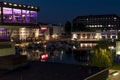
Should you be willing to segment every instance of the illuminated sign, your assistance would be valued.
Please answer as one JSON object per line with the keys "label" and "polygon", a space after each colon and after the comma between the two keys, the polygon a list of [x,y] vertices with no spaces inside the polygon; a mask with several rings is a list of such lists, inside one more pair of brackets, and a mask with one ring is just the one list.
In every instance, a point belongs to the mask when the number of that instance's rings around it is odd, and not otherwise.
{"label": "illuminated sign", "polygon": [[43,25],[39,28],[42,30],[47,30],[47,27]]}
{"label": "illuminated sign", "polygon": [[41,57],[41,61],[46,61],[48,58],[48,54],[46,53],[42,53],[40,57]]}

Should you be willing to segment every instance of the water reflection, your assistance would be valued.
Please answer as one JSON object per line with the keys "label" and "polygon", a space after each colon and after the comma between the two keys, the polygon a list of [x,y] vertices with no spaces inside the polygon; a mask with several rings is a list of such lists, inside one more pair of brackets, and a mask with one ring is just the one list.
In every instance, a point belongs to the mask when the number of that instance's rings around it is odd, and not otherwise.
{"label": "water reflection", "polygon": [[28,60],[36,60],[41,61],[41,54],[46,53],[47,53],[49,57],[46,61],[49,62],[54,62],[65,63],[80,64],[88,64],[90,60],[89,56],[90,57],[89,51],[79,50],[80,47],[81,49],[80,44],[79,42],[63,41],[50,41],[50,42],[35,44],[37,43],[32,43],[26,46],[22,47],[16,47],[16,54],[25,55],[28,57]]}
{"label": "water reflection", "polygon": [[[61,50],[63,51],[59,51],[55,50],[55,51],[52,52],[54,53],[46,52],[47,53],[49,57],[46,61],[47,62],[53,62],[64,63],[73,64],[77,64],[88,65],[89,61],[89,54],[85,51],[75,51],[77,50],[70,52],[72,53],[66,53],[66,51]],[[20,55],[26,55],[28,58],[28,60],[32,60],[32,61],[36,60],[37,61],[41,61],[41,55],[43,52],[37,49],[38,50],[25,50],[20,52]]]}

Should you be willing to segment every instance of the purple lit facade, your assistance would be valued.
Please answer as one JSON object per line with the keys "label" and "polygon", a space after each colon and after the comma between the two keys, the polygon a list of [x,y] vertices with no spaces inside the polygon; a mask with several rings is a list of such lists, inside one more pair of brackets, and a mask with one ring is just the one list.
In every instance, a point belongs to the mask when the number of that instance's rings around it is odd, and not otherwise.
{"label": "purple lit facade", "polygon": [[[38,15],[37,17],[39,10],[39,8],[34,6],[26,5],[19,4],[8,2],[0,2],[0,40],[3,39],[9,38],[10,39],[12,37],[19,39],[22,39],[24,37],[25,40],[28,36],[32,36],[30,35],[34,33],[35,32],[31,32],[29,31],[33,31],[35,30],[30,30],[34,28],[35,29],[38,23],[38,19],[37,21]],[[24,31],[24,35],[23,33],[23,29],[21,28],[27,28]],[[32,26],[33,28],[31,28]]]}
{"label": "purple lit facade", "polygon": [[4,2],[0,2],[0,22],[3,23],[18,23],[23,24],[21,23],[26,24],[37,24],[37,14],[39,10],[38,11],[38,7],[31,6],[18,4]]}
{"label": "purple lit facade", "polygon": [[[3,10],[3,23],[28,23],[37,24],[37,11],[33,11],[21,9],[17,9],[13,8],[4,7],[2,8]],[[0,21],[1,21],[1,20],[0,19]]]}

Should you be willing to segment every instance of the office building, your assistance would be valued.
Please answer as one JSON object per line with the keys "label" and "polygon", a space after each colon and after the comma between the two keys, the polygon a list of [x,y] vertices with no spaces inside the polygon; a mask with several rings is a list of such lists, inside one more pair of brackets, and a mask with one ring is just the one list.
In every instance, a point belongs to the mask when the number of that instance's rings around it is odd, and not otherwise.
{"label": "office building", "polygon": [[73,31],[86,31],[84,30],[91,31],[95,31],[97,29],[98,31],[98,29],[102,31],[107,30],[116,30],[120,29],[120,17],[114,14],[107,14],[105,15],[95,15],[81,16],[76,17],[73,21]]}

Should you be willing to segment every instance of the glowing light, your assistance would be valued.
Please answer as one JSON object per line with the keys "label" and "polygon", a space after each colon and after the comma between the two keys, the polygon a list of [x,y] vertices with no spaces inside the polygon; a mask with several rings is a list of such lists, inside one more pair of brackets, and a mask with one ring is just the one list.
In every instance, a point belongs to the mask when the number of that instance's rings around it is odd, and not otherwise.
{"label": "glowing light", "polygon": [[114,50],[114,46],[109,46],[108,48],[112,50],[113,48]]}
{"label": "glowing light", "polygon": [[109,28],[111,25],[108,25]]}
{"label": "glowing light", "polygon": [[47,30],[47,27],[41,27],[41,30]]}
{"label": "glowing light", "polygon": [[31,6],[32,9],[35,7]]}
{"label": "glowing light", "polygon": [[4,2],[5,5],[8,3]]}
{"label": "glowing light", "polygon": [[120,51],[119,51],[115,54],[120,55]]}
{"label": "glowing light", "polygon": [[22,5],[19,5],[20,8]]}
{"label": "glowing light", "polygon": [[118,71],[114,71],[116,72],[112,72],[114,73],[111,75],[116,76],[120,73]]}
{"label": "glowing light", "polygon": [[115,20],[118,18],[114,17]]}
{"label": "glowing light", "polygon": [[1,31],[2,29],[2,31],[7,29],[5,28],[0,28]]}
{"label": "glowing light", "polygon": [[9,5],[12,5],[12,3],[9,3]]}
{"label": "glowing light", "polygon": [[47,53],[43,53],[42,55],[41,53],[41,61],[44,61],[48,59],[48,54]]}
{"label": "glowing light", "polygon": [[24,4],[23,7],[26,7]]}
{"label": "glowing light", "polygon": [[77,34],[73,34],[73,39],[77,38]]}
{"label": "glowing light", "polygon": [[57,34],[53,34],[52,36],[53,38],[57,38],[59,36]]}
{"label": "glowing light", "polygon": [[17,6],[17,4],[12,5],[15,6]]}

